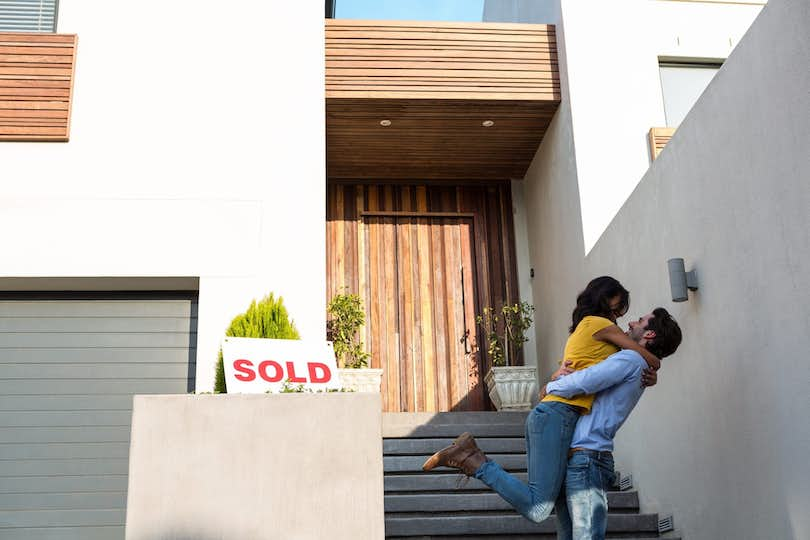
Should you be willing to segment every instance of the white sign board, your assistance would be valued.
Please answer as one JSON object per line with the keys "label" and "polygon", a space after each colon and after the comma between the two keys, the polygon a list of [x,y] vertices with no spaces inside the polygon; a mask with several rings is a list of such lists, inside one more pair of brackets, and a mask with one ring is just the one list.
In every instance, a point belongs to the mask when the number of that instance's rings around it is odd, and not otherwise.
{"label": "white sign board", "polygon": [[228,393],[264,393],[268,391],[278,392],[285,383],[294,387],[302,386],[313,391],[341,388],[332,342],[318,341],[264,339],[227,337],[223,342],[222,348],[227,389]]}

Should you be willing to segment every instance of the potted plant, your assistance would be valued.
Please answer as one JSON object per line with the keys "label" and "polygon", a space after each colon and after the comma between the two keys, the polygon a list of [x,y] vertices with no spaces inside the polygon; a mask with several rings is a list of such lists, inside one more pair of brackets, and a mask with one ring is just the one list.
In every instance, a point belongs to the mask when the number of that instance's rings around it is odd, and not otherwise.
{"label": "potted plant", "polygon": [[327,307],[327,311],[330,316],[327,326],[327,339],[333,342],[334,349],[342,386],[346,389],[361,392],[380,392],[382,369],[376,369],[368,368],[369,353],[364,350],[364,346],[358,335],[359,331],[365,323],[365,314],[360,297],[356,294],[338,294],[332,298]]}
{"label": "potted plant", "polygon": [[518,354],[528,339],[525,334],[532,324],[534,309],[527,301],[503,306],[500,310],[490,307],[485,307],[482,315],[477,316],[476,320],[483,330],[487,345],[487,353],[493,365],[485,377],[489,396],[497,410],[529,410],[537,390],[536,366],[522,366],[510,365],[516,362]]}

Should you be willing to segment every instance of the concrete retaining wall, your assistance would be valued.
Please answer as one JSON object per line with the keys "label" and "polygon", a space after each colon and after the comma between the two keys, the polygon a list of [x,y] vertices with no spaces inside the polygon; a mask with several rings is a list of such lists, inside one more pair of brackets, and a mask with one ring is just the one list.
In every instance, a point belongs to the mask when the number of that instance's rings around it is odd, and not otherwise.
{"label": "concrete retaining wall", "polygon": [[379,539],[384,537],[381,407],[379,394],[336,393],[320,394],[161,396],[136,396],[134,402],[126,531],[126,540],[299,539]]}

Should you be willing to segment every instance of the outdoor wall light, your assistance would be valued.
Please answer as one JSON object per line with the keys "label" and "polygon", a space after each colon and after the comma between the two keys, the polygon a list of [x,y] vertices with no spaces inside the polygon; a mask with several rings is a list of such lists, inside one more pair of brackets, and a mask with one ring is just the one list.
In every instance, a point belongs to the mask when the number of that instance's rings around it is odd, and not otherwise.
{"label": "outdoor wall light", "polygon": [[390,120],[386,119],[380,121],[380,125],[384,127],[386,127],[390,126],[392,122]]}
{"label": "outdoor wall light", "polygon": [[494,126],[495,122],[491,120],[486,120],[482,122],[483,127],[490,127]]}
{"label": "outdoor wall light", "polygon": [[686,272],[683,258],[673,258],[668,260],[668,268],[672,299],[675,302],[683,302],[688,300],[688,290],[694,291],[698,290],[696,271],[694,270]]}

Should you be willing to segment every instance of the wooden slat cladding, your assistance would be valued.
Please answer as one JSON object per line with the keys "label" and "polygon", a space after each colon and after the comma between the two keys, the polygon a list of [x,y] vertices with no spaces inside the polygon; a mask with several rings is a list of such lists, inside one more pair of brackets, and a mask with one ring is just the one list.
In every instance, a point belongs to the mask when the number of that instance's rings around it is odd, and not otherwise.
{"label": "wooden slat cladding", "polygon": [[674,134],[676,128],[658,128],[654,127],[650,129],[649,136],[649,140],[651,159],[655,160]]}
{"label": "wooden slat cladding", "polygon": [[559,101],[560,95],[555,31],[552,25],[422,22],[366,21],[326,19],[326,98],[435,99],[465,99],[544,100]]}
{"label": "wooden slat cladding", "polygon": [[76,55],[77,35],[0,32],[0,141],[68,141],[69,135],[71,100]]}
{"label": "wooden slat cladding", "polygon": [[[412,100],[374,99],[370,100],[327,100],[327,174],[330,178],[375,179],[408,179],[453,180],[460,179],[495,180],[523,178],[558,105],[540,101]],[[392,125],[385,127],[379,124],[382,119],[389,119]],[[484,120],[493,120],[495,126],[483,127]]]}
{"label": "wooden slat cladding", "polygon": [[[486,305],[500,305],[518,300],[510,190],[509,183],[460,185],[422,184],[329,183],[327,191],[327,300],[341,291],[357,293],[363,298],[368,322],[361,337],[372,355],[371,366],[384,368],[383,397],[385,411],[410,411],[485,410],[490,407],[482,381],[488,367],[485,350],[476,349],[475,315]],[[467,348],[461,338],[466,330],[471,331]]]}
{"label": "wooden slat cladding", "polygon": [[[358,179],[493,180],[523,177],[559,103],[560,96],[555,29],[551,25],[333,20],[326,21],[327,173],[330,178]],[[495,122],[490,128],[483,125],[485,121]],[[391,122],[387,127],[379,123],[384,120]]]}

